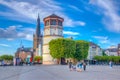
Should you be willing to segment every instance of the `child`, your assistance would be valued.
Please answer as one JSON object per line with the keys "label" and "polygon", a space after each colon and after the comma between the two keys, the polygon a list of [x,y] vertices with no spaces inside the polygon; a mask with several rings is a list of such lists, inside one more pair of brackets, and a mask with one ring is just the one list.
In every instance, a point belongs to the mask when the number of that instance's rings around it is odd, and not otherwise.
{"label": "child", "polygon": [[82,63],[80,62],[78,62],[77,67],[78,68],[77,71],[80,72],[82,71]]}

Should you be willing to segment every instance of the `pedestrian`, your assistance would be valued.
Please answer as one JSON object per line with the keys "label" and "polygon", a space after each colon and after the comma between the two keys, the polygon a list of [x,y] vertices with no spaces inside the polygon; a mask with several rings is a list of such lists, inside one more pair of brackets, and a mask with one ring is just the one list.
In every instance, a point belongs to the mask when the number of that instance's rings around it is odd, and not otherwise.
{"label": "pedestrian", "polygon": [[31,56],[30,61],[30,65],[32,65],[33,58]]}
{"label": "pedestrian", "polygon": [[82,71],[82,62],[78,62],[77,65],[77,71],[80,72]]}
{"label": "pedestrian", "polygon": [[72,65],[72,70],[76,71],[76,65]]}
{"label": "pedestrian", "polygon": [[113,64],[111,60],[109,63],[110,68],[112,68]]}
{"label": "pedestrian", "polygon": [[83,62],[83,69],[85,72],[86,68],[86,64],[87,63]]}
{"label": "pedestrian", "polygon": [[1,63],[3,67],[5,64],[3,59]]}
{"label": "pedestrian", "polygon": [[67,64],[68,66],[69,62],[67,59]]}
{"label": "pedestrian", "polygon": [[72,63],[70,59],[69,66],[70,71],[72,71]]}

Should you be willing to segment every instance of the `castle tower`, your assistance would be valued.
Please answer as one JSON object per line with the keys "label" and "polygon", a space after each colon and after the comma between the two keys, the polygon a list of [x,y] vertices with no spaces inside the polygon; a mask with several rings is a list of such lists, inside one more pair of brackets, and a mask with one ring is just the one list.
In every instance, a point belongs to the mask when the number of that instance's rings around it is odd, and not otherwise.
{"label": "castle tower", "polygon": [[43,19],[44,21],[44,31],[43,42],[44,40],[43,45],[43,64],[54,64],[53,59],[50,54],[49,47],[49,43],[52,39],[61,38],[63,37],[63,28],[62,24],[64,20],[64,19],[54,14],[51,15]]}
{"label": "castle tower", "polygon": [[[41,50],[41,54],[42,52],[42,36],[40,26],[40,22],[39,13],[38,15],[37,21],[36,32],[33,36],[33,46],[34,56],[39,56],[37,55],[42,56],[40,55],[39,54],[40,51],[38,50]],[[41,49],[39,49],[39,48],[40,48]]]}

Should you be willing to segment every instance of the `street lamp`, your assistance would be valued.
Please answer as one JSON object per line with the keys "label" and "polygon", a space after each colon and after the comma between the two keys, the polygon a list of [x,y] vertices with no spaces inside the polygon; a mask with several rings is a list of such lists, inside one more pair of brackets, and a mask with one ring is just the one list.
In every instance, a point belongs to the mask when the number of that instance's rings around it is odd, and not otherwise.
{"label": "street lamp", "polygon": [[32,58],[31,62],[33,62],[33,55],[34,51],[33,53],[34,50],[31,48],[30,52],[31,50],[31,60]]}

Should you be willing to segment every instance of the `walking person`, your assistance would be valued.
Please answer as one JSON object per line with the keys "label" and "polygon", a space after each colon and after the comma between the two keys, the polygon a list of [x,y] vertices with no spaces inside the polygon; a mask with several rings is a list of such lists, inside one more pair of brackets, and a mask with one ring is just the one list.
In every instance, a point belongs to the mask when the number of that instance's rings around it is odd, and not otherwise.
{"label": "walking person", "polygon": [[69,66],[70,71],[72,71],[72,63],[70,59]]}
{"label": "walking person", "polygon": [[112,68],[113,64],[111,60],[109,63],[110,68]]}
{"label": "walking person", "polygon": [[81,72],[82,70],[82,64],[83,66],[82,62],[78,62],[77,65],[77,72]]}
{"label": "walking person", "polygon": [[76,71],[76,65],[72,65],[72,70],[75,71]]}
{"label": "walking person", "polygon": [[4,60],[3,59],[1,63],[3,65],[1,66],[5,66]]}
{"label": "walking person", "polygon": [[83,70],[86,71],[86,64],[87,63],[83,62]]}

